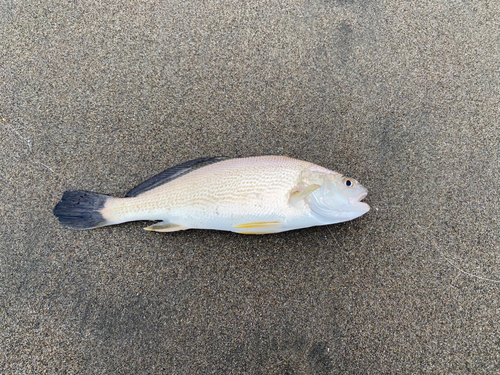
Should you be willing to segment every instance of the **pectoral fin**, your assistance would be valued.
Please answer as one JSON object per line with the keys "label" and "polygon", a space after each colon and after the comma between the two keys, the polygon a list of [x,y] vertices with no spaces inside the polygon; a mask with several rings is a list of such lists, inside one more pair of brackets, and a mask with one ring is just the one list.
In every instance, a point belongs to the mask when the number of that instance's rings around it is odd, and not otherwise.
{"label": "pectoral fin", "polygon": [[292,205],[296,204],[298,202],[321,187],[320,185],[316,184],[312,184],[305,187],[305,188],[300,191],[295,191],[295,192],[291,194],[289,203]]}
{"label": "pectoral fin", "polygon": [[236,224],[232,226],[237,229],[243,229],[235,231],[235,232],[243,234],[263,234],[274,233],[278,231],[278,228],[283,224],[279,221],[268,221],[266,222],[255,222]]}
{"label": "pectoral fin", "polygon": [[165,221],[164,221],[152,225],[145,228],[144,229],[148,231],[165,232],[173,232],[183,230],[187,229],[186,228],[180,225],[169,223]]}

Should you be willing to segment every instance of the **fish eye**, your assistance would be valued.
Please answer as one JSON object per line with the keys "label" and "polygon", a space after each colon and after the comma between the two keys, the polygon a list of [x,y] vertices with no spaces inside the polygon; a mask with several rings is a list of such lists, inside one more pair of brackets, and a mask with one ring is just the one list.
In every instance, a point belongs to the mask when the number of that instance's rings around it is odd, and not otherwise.
{"label": "fish eye", "polygon": [[343,181],[344,185],[346,185],[348,187],[352,187],[354,184],[353,180],[349,178],[344,178]]}

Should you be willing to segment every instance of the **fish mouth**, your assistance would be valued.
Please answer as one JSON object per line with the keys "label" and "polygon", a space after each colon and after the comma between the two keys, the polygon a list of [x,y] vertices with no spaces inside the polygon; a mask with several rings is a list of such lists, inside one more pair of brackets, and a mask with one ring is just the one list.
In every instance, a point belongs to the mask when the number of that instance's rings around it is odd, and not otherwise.
{"label": "fish mouth", "polygon": [[368,192],[362,192],[356,196],[349,199],[349,205],[353,207],[359,208],[362,211],[366,212],[370,210],[370,206],[366,203],[361,201],[367,196]]}

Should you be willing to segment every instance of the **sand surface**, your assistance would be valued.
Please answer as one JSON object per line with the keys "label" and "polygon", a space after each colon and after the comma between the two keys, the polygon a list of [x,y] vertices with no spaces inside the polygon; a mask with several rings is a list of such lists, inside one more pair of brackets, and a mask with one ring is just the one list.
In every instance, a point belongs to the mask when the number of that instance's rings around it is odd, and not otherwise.
{"label": "sand surface", "polygon": [[[1,374],[62,373],[89,374],[489,374],[500,373],[500,1],[358,1],[354,0],[268,1],[4,1],[0,3],[0,370]],[[88,231],[63,229],[51,212],[65,190],[84,189],[119,196],[165,168],[197,157],[261,155],[285,155],[307,160],[354,177],[370,190],[367,199],[373,210],[361,218],[348,223],[265,236],[247,236],[215,231],[189,231],[167,234],[145,232],[146,221]]]}

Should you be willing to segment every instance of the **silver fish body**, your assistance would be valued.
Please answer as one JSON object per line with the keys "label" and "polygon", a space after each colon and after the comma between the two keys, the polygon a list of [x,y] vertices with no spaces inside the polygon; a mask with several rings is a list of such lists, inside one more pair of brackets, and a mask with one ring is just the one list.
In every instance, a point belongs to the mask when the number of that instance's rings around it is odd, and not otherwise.
{"label": "silver fish body", "polygon": [[350,220],[365,214],[370,207],[362,201],[368,191],[355,180],[312,163],[282,156],[260,156],[233,159],[215,158],[194,160],[169,169],[131,190],[125,198],[116,198],[89,192],[66,192],[61,201],[54,209],[54,213],[64,225],[76,229],[86,229],[138,220],[159,220],[162,221],[144,229],[165,232],[189,229],[215,229],[247,234],[262,234],[279,232],[313,226],[331,224]]}

